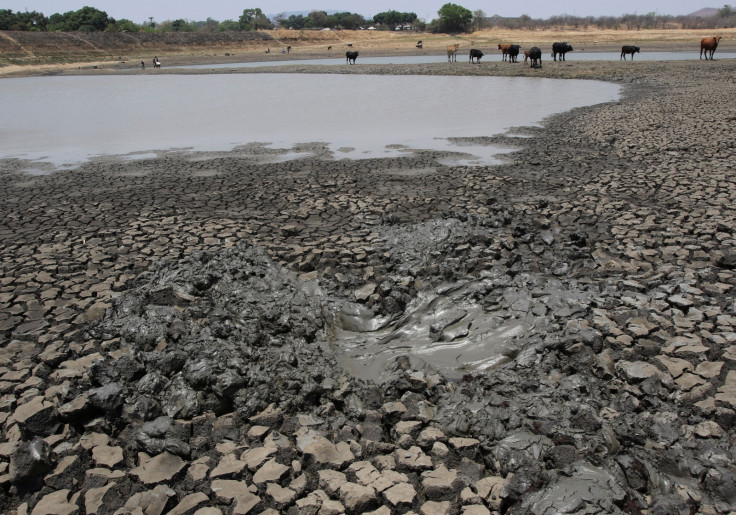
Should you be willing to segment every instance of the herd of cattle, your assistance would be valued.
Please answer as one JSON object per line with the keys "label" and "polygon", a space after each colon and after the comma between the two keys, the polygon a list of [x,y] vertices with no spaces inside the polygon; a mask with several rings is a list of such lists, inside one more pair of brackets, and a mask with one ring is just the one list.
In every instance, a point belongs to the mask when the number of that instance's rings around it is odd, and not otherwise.
{"label": "herd of cattle", "polygon": [[[700,50],[700,60],[705,53],[705,60],[713,60],[713,55],[722,36],[702,38]],[[514,44],[498,44],[498,48],[502,53],[502,60],[512,63],[516,63],[522,46]],[[534,46],[527,50],[523,51],[524,63],[530,62],[531,68],[542,67],[542,52],[539,47]],[[566,42],[555,42],[552,46],[552,56],[555,62],[559,54],[560,61],[565,61],[565,53],[573,51],[573,47]],[[632,45],[623,45],[621,51],[620,59],[626,60],[626,55],[630,55],[633,61],[634,54],[640,52],[640,47]],[[448,62],[456,62],[460,45],[457,43],[447,46]],[[469,49],[469,63],[479,63],[484,54],[480,49]],[[347,51],[346,56],[346,62],[353,65],[358,55],[358,51]],[[418,41],[417,48],[422,48],[422,42]]]}

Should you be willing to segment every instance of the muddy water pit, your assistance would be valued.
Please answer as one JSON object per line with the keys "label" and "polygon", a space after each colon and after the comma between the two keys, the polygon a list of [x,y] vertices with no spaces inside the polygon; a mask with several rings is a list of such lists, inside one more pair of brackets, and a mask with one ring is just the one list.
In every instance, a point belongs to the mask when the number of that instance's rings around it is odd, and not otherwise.
{"label": "muddy water pit", "polygon": [[[399,357],[409,357],[412,371],[441,372],[445,377],[458,379],[467,374],[490,369],[515,358],[531,345],[558,331],[552,327],[560,317],[571,317],[586,310],[596,294],[573,281],[561,281],[543,274],[525,273],[512,277],[504,267],[484,272],[476,279],[436,285],[426,285],[398,316],[378,316],[360,304],[343,301],[327,301],[328,338],[334,346],[339,364],[354,377],[379,382],[390,377]],[[397,228],[379,229],[385,239],[385,247],[399,258],[405,268],[419,268],[432,255],[448,252],[447,248],[464,239],[472,229],[457,220],[451,219]]]}
{"label": "muddy water pit", "polygon": [[[441,373],[446,377],[456,379],[476,371],[485,371],[515,358],[537,337],[543,337],[561,314],[572,315],[592,300],[591,292],[571,289],[568,285],[539,276],[526,275],[508,284],[506,279],[487,277],[479,280],[447,284],[422,290],[397,320],[377,316],[359,304],[339,303],[328,331],[342,368],[357,378],[379,382],[388,377],[399,357],[409,357],[412,370]],[[535,284],[533,290],[526,289],[522,282]]]}

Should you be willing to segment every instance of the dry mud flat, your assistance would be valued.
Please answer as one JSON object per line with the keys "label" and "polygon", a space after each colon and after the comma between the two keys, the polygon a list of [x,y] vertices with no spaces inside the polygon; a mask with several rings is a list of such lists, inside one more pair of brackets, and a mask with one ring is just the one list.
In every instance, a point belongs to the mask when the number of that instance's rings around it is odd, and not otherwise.
{"label": "dry mud flat", "polygon": [[[514,161],[498,167],[447,167],[432,152],[396,159],[325,162],[314,144],[315,158],[271,163],[271,151],[255,146],[220,155],[169,153],[141,161],[99,160],[73,171],[39,175],[21,173],[24,163],[3,160],[0,238],[1,473],[2,511],[24,513],[610,513],[727,513],[736,509],[734,436],[736,417],[736,243],[734,106],[736,62],[544,64],[545,75],[565,77],[606,77],[628,85],[621,102],[581,109],[551,118],[544,129],[521,129]],[[397,358],[375,384],[353,379],[338,366],[331,342],[340,328],[368,330],[400,319],[417,296],[427,291],[482,308],[500,325],[529,320],[496,369],[448,378],[412,358]],[[461,341],[476,330],[462,312],[449,310],[426,328],[437,342]],[[439,66],[394,69],[399,73],[440,73]]]}

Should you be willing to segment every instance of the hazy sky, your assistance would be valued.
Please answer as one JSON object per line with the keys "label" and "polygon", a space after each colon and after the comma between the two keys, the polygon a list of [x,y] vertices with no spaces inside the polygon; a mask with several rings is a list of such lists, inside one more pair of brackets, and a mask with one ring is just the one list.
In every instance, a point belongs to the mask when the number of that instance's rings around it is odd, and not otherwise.
{"label": "hazy sky", "polygon": [[568,14],[579,16],[619,16],[623,14],[646,14],[650,12],[673,15],[689,14],[703,7],[722,7],[725,0],[719,0],[712,4],[700,5],[688,0],[622,0],[605,2],[585,0],[517,0],[513,2],[492,2],[481,0],[376,0],[368,2],[361,0],[256,0],[245,2],[240,0],[129,0],[8,0],[3,0],[0,9],[10,9],[14,11],[39,11],[48,17],[52,14],[78,10],[86,5],[102,10],[115,19],[125,18],[140,23],[151,17],[156,21],[183,19],[202,21],[209,17],[219,21],[230,19],[237,20],[245,8],[260,8],[267,15],[290,11],[333,10],[353,12],[370,18],[377,13],[392,10],[403,12],[413,12],[427,21],[436,17],[439,7],[451,1],[472,11],[481,10],[487,15],[516,16],[527,14],[533,18],[548,18],[555,15]]}

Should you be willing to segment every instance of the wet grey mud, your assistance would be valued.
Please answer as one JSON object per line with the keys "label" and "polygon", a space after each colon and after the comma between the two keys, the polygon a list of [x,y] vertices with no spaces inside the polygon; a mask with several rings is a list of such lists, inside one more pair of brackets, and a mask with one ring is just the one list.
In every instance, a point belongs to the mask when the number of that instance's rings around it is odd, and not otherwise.
{"label": "wet grey mud", "polygon": [[[705,63],[566,63],[547,73],[614,80],[626,85],[623,100],[554,116],[541,128],[519,128],[518,152],[504,165],[467,167],[442,164],[448,154],[428,151],[393,159],[324,160],[320,144],[307,145],[309,157],[285,161],[263,159],[276,151],[254,145],[228,153],[166,153],[136,161],[100,158],[71,171],[29,175],[20,160],[1,161],[0,284],[1,400],[0,493],[4,513],[465,513],[727,513],[736,509],[735,436],[736,410],[736,225],[733,124],[736,62],[724,60]],[[437,67],[401,67],[402,73],[436,73]]]}

